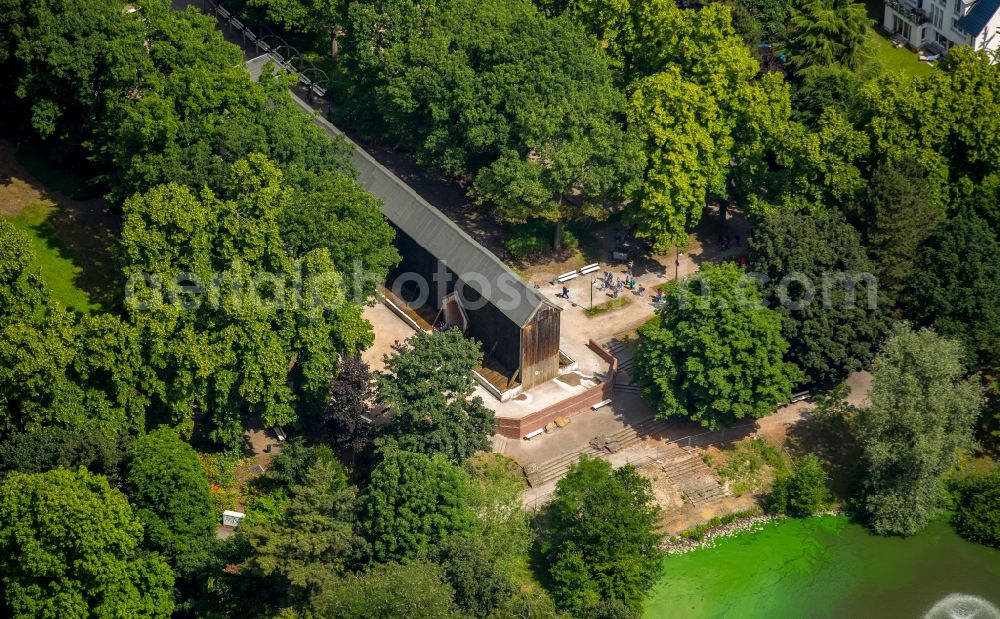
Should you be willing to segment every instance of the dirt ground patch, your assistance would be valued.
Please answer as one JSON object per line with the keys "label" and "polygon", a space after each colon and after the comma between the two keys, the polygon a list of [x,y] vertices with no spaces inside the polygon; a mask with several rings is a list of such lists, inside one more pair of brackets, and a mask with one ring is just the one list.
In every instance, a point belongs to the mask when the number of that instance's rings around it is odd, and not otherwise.
{"label": "dirt ground patch", "polygon": [[642,476],[650,481],[654,498],[665,514],[671,514],[683,510],[686,504],[680,489],[673,483],[659,465],[650,465],[642,468],[638,471]]}
{"label": "dirt ground patch", "polygon": [[32,178],[15,157],[16,149],[10,141],[0,140],[0,217],[12,218],[16,216],[26,207],[30,205],[49,201],[48,191]]}
{"label": "dirt ground patch", "polygon": [[699,506],[688,506],[684,509],[671,512],[664,512],[660,525],[661,531],[668,535],[675,535],[694,528],[715,518],[738,512],[746,511],[758,504],[759,499],[752,495],[748,494],[740,497],[727,497]]}

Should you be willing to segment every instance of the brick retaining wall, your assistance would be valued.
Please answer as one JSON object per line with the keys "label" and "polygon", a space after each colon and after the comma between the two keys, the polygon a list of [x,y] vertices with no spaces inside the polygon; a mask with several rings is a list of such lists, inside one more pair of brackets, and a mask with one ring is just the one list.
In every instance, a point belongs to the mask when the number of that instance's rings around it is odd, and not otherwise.
{"label": "brick retaining wall", "polygon": [[519,439],[536,430],[543,428],[558,417],[570,417],[586,411],[595,404],[603,400],[612,398],[618,363],[618,359],[605,350],[595,340],[589,340],[588,347],[609,363],[608,380],[600,382],[584,391],[543,409],[519,418],[496,417],[497,433],[508,438]]}

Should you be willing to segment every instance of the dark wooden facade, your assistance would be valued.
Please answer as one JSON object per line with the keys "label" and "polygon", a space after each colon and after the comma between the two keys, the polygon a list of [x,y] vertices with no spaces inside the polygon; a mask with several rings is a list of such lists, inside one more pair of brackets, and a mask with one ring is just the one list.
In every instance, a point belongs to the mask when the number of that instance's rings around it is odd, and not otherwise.
{"label": "dark wooden facade", "polygon": [[[436,311],[443,309],[447,296],[457,292],[469,321],[464,334],[480,342],[486,363],[495,368],[500,365],[512,383],[520,383],[525,390],[558,376],[559,369],[560,308],[548,302],[542,302],[524,325],[518,325],[493,303],[486,299],[471,285],[466,285],[459,276],[403,231],[397,229],[397,247],[403,260],[390,274],[389,289],[411,304],[423,297],[426,305]],[[440,272],[447,273],[446,283],[441,281]],[[426,288],[417,291],[417,282]],[[399,287],[398,282],[408,282]]]}
{"label": "dark wooden facade", "polygon": [[540,307],[530,322],[521,328],[520,380],[525,389],[529,388],[547,381],[557,376],[559,371],[560,309],[552,305],[546,304]]}

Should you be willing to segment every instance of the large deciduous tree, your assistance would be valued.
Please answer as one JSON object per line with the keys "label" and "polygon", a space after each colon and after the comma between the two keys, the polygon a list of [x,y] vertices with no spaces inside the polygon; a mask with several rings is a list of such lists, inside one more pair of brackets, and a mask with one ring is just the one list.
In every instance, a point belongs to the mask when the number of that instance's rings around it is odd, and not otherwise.
{"label": "large deciduous tree", "polygon": [[486,450],[495,426],[494,414],[478,396],[473,397],[475,382],[472,372],[483,363],[479,342],[464,337],[459,330],[453,329],[445,332],[419,333],[407,340],[407,348],[387,358],[385,371],[378,379],[379,400],[392,408],[394,417],[383,433],[395,440],[401,448],[431,454],[439,452],[456,463],[479,451]]}
{"label": "large deciduous tree", "polygon": [[795,365],[783,359],[790,346],[781,333],[781,315],[761,304],[760,292],[755,280],[743,277],[743,270],[730,262],[719,265],[703,265],[701,272],[680,283],[672,282],[667,289],[668,303],[654,319],[641,328],[634,375],[662,417],[680,416],[689,417],[707,427],[716,428],[743,419],[765,417],[790,398],[793,386],[801,380],[801,372]]}
{"label": "large deciduous tree", "polygon": [[279,224],[282,238],[294,256],[302,256],[316,249],[326,248],[338,271],[352,277],[359,289],[347,291],[357,303],[365,302],[374,292],[375,283],[385,280],[389,270],[399,262],[400,257],[393,243],[395,232],[381,213],[379,200],[363,189],[347,174],[334,171],[316,172],[296,165],[290,167],[285,180],[291,191],[287,206],[279,213]]}
{"label": "large deciduous tree", "polygon": [[470,531],[475,524],[475,516],[467,502],[473,493],[472,481],[463,469],[451,463],[439,453],[432,456],[389,448],[381,450],[381,460],[372,473],[364,499],[364,513],[363,526],[372,546],[373,558],[383,562],[396,560],[407,561],[427,556],[431,546],[453,534]]}
{"label": "large deciduous tree", "polygon": [[159,555],[140,553],[138,548],[143,536],[143,528],[125,498],[118,490],[110,488],[105,478],[82,471],[76,473],[59,469],[39,474],[11,473],[0,482],[0,607],[5,615],[17,617],[170,617],[174,607],[172,596],[173,576],[169,567]]}
{"label": "large deciduous tree", "polygon": [[834,382],[869,365],[875,346],[889,326],[879,301],[873,270],[856,231],[836,214],[811,214],[776,211],[764,217],[749,244],[751,270],[767,277],[762,286],[764,299],[782,318],[782,334],[790,345],[787,358],[798,366],[810,382]]}
{"label": "large deciduous tree", "polygon": [[627,212],[638,228],[639,234],[651,237],[657,250],[686,244],[688,230],[697,224],[710,199],[719,199],[723,216],[730,198],[744,198],[756,190],[772,164],[768,161],[781,138],[790,113],[788,88],[777,74],[759,76],[759,64],[735,32],[728,5],[714,4],[697,11],[679,9],[673,2],[634,3],[627,9],[633,14],[627,63],[634,64],[633,74],[626,82],[632,98],[627,109],[630,129],[643,144],[646,157],[643,181],[636,199]]}
{"label": "large deciduous tree", "polygon": [[361,317],[360,307],[344,299],[338,274],[326,249],[315,249],[296,260],[286,256],[277,217],[288,201],[288,190],[276,165],[259,154],[231,165],[217,194],[206,189],[196,195],[184,186],[169,184],[127,200],[118,253],[124,274],[139,282],[125,303],[131,318],[143,335],[147,365],[145,381],[155,411],[172,423],[188,425],[195,414],[209,413],[208,435],[217,442],[236,443],[246,414],[260,413],[269,426],[293,422],[298,411],[317,413],[325,408],[338,353],[355,354],[372,342],[371,325]]}
{"label": "large deciduous tree", "polygon": [[639,81],[630,101],[628,116],[631,129],[646,148],[646,172],[634,217],[640,224],[642,233],[653,238],[658,249],[665,250],[672,245],[685,245],[688,231],[699,221],[710,195],[726,195],[726,174],[733,146],[728,119],[723,113],[712,93],[694,83],[684,80],[676,68],[669,69]]}
{"label": "large deciduous tree", "polygon": [[901,325],[876,358],[870,408],[861,415],[859,435],[863,453],[864,479],[864,510],[871,528],[881,534],[912,535],[925,526],[933,514],[941,497],[940,475],[954,465],[958,451],[972,445],[972,430],[982,402],[980,387],[975,379],[965,378],[961,345],[928,329],[916,331]]}
{"label": "large deciduous tree", "polygon": [[930,325],[940,334],[958,339],[968,356],[968,364],[972,367],[979,365],[990,371],[1000,368],[1000,293],[1000,247],[995,234],[983,220],[971,213],[964,213],[940,226],[919,252],[907,288],[906,303],[911,314],[923,324]]}
{"label": "large deciduous tree", "polygon": [[137,517],[144,527],[146,546],[164,555],[179,576],[190,579],[208,560],[216,525],[221,515],[213,513],[208,478],[195,450],[180,439],[176,432],[168,428],[159,428],[139,438],[130,449],[125,478],[127,491]]}
{"label": "large deciduous tree", "polygon": [[396,2],[351,6],[350,66],[358,99],[372,98],[373,129],[417,150],[418,158],[454,176],[471,175],[471,195],[496,207],[496,214],[507,223],[522,223],[533,217],[556,223],[554,245],[559,248],[562,222],[575,219],[604,219],[628,197],[639,171],[637,152],[628,139],[619,120],[625,98],[615,89],[606,61],[576,25],[565,18],[548,19],[527,0],[462,0],[436,4]]}
{"label": "large deciduous tree", "polygon": [[542,551],[547,558],[549,575],[553,583],[553,594],[558,604],[575,616],[582,616],[601,600],[617,600],[636,613],[641,612],[645,595],[658,578],[661,568],[660,534],[656,532],[659,509],[654,503],[649,482],[630,465],[614,470],[604,459],[584,459],[572,466],[566,476],[558,482],[553,500],[545,507],[541,520],[543,532]]}

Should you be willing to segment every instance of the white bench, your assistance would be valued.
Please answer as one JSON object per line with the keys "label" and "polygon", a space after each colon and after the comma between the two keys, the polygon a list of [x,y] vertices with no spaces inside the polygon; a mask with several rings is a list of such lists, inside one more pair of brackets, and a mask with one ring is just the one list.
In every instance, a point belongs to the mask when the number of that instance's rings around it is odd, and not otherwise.
{"label": "white bench", "polygon": [[524,436],[524,440],[529,440],[540,435],[544,433],[544,429],[540,428],[536,430],[529,433]]}
{"label": "white bench", "polygon": [[585,275],[594,272],[599,271],[600,267],[599,263],[592,263],[594,264],[587,265],[579,270],[580,275]]}
{"label": "white bench", "polygon": [[790,403],[795,403],[806,400],[810,397],[810,391],[804,391],[792,395],[791,400],[790,398]]}
{"label": "white bench", "polygon": [[606,399],[604,400],[599,402],[591,406],[592,410],[597,410],[603,407],[612,403],[612,399]]}
{"label": "white bench", "polygon": [[573,272],[568,272],[558,276],[555,280],[559,283],[564,283],[573,279],[574,279],[581,274],[577,271],[571,271]]}
{"label": "white bench", "polygon": [[280,441],[286,441],[286,436],[283,430],[280,426],[274,426],[273,429],[277,439]]}

